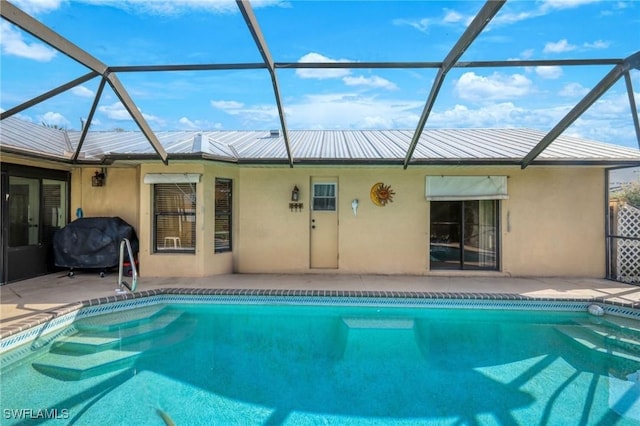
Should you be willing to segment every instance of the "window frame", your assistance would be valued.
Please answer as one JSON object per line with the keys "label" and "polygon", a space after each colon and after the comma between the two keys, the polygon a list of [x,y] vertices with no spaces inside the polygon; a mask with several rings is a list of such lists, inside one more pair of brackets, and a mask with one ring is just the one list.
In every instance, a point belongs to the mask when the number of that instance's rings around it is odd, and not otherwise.
{"label": "window frame", "polygon": [[[214,181],[214,253],[225,253],[233,251],[233,180],[229,178],[220,178],[216,177]],[[226,208],[218,203],[218,195],[219,185],[227,185],[226,192],[228,194],[226,202]],[[221,233],[227,233],[227,244],[223,246],[218,246],[218,235]],[[217,231],[217,226],[218,220],[226,220],[227,231]]]}
{"label": "window frame", "polygon": [[[321,212],[336,212],[338,203],[337,196],[338,198],[337,189],[337,182],[317,182],[312,184],[312,198],[311,207],[312,211]],[[333,195],[328,196],[320,195],[316,195],[316,188],[321,186],[329,186],[333,187]],[[315,200],[333,200],[333,204],[332,208],[318,208]]]}
{"label": "window frame", "polygon": [[[501,200],[497,199],[487,200],[469,200],[445,201],[430,201],[430,207],[429,232],[430,236],[429,251],[429,270],[434,271],[450,270],[479,271],[499,271],[501,267],[501,253],[502,249],[501,244]],[[495,259],[495,264],[490,266],[471,266],[464,264],[473,262],[465,262],[465,252],[466,228],[468,224],[466,221],[466,203],[475,201],[484,202],[490,201],[494,202],[494,216],[491,221],[495,224],[494,237],[495,246],[493,252]],[[432,258],[432,252],[437,243],[434,243],[434,238],[437,238],[434,232],[434,227],[443,222],[434,221],[433,213],[434,203],[454,203],[459,206],[458,222],[450,221],[445,223],[457,225],[459,232],[459,260],[456,267],[452,264],[448,266],[442,262],[443,264],[435,267]]]}
{"label": "window frame", "polygon": [[[198,200],[196,183],[156,183],[151,184],[152,218],[152,251],[154,254],[161,253],[166,253],[195,254],[197,243],[197,228],[196,224],[197,218],[197,210]],[[193,223],[191,234],[192,234],[193,246],[184,248],[182,244],[182,240],[180,240],[180,247],[166,248],[166,239],[160,240],[158,236],[159,231],[158,226],[158,218],[168,218],[172,217],[178,217],[181,221],[183,217],[185,221]],[[157,203],[158,189],[161,187],[179,187],[181,186],[188,186],[191,190],[191,194],[193,198],[192,208],[186,209],[182,211],[162,212],[158,212]],[[182,192],[183,197],[186,192]],[[182,234],[178,237],[182,238]]]}

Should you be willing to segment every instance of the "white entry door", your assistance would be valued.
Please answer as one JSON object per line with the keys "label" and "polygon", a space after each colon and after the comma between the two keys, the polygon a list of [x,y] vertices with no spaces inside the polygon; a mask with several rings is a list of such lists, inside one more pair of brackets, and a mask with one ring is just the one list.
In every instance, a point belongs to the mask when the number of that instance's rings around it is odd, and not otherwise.
{"label": "white entry door", "polygon": [[337,178],[312,178],[311,187],[310,234],[310,268],[338,269],[338,226],[337,203]]}

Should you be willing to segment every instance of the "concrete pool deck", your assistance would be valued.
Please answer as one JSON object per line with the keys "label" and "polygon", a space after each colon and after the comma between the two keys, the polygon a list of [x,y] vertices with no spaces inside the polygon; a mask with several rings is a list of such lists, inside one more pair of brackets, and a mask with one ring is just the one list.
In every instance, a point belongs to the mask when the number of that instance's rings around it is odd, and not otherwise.
{"label": "concrete pool deck", "polygon": [[[457,275],[435,276],[382,275],[306,274],[231,274],[208,277],[185,277],[165,278],[139,277],[137,291],[147,291],[165,289],[181,289],[310,290],[361,292],[393,292],[438,293],[461,298],[468,297],[479,298],[497,296],[525,298],[544,298],[566,300],[597,300],[640,309],[640,287],[603,279],[583,278],[557,278],[535,277],[517,278],[494,276],[471,276]],[[61,272],[0,286],[0,335],[5,336],[14,333],[16,328],[24,329],[33,319],[49,315],[54,316],[61,308],[76,305],[80,302],[99,299],[111,298],[116,295],[117,273],[111,273],[101,277],[96,273],[77,272],[72,278]]]}

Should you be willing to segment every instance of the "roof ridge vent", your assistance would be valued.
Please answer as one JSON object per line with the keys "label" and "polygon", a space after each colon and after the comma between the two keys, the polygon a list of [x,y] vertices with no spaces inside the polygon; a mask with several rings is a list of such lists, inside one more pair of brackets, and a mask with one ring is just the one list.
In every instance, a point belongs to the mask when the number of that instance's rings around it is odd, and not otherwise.
{"label": "roof ridge vent", "polygon": [[278,137],[280,136],[280,132],[279,129],[274,129],[270,130],[270,136],[273,137]]}

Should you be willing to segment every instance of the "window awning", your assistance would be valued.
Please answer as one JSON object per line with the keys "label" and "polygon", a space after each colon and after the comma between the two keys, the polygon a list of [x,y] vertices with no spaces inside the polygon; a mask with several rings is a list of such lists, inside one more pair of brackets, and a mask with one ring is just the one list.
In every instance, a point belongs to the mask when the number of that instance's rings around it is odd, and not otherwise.
{"label": "window awning", "polygon": [[145,175],[143,180],[145,184],[173,183],[199,183],[201,178],[201,174],[189,173],[158,173],[156,174],[150,173]]}
{"label": "window awning", "polygon": [[426,199],[430,201],[480,200],[503,199],[508,199],[507,186],[507,176],[426,176]]}

